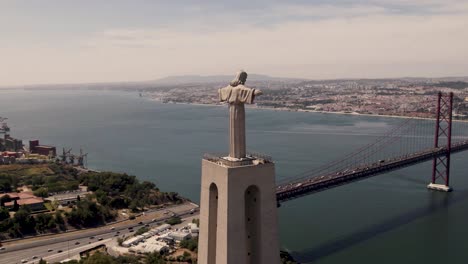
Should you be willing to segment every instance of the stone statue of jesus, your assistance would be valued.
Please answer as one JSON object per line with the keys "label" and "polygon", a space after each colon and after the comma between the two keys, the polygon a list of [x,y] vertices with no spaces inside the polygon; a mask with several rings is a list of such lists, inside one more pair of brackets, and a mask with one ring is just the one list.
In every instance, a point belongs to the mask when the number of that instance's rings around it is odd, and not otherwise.
{"label": "stone statue of jesus", "polygon": [[241,160],[246,157],[245,123],[245,110],[244,103],[253,104],[255,97],[262,94],[261,90],[249,88],[244,85],[247,79],[247,73],[241,70],[237,74],[236,78],[232,81],[229,86],[222,88],[218,90],[220,101],[229,103],[230,123],[230,139],[229,157],[233,160]]}

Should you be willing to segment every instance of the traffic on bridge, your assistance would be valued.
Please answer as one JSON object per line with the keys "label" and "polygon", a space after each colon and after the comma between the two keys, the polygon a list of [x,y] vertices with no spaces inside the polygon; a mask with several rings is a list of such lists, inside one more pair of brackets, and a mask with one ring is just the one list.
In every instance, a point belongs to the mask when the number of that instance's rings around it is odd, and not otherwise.
{"label": "traffic on bridge", "polygon": [[[449,185],[450,165],[450,156],[455,153],[468,150],[468,135],[453,135],[459,140],[452,143],[452,114],[453,94],[446,94],[438,93],[437,108],[435,123],[435,134],[433,146],[429,147],[428,142],[420,142],[426,140],[421,134],[427,133],[428,125],[428,120],[426,120],[425,128],[421,129],[421,122],[414,122],[409,119],[405,121],[399,126],[393,129],[387,134],[379,138],[373,143],[362,148],[357,151],[323,166],[317,170],[303,174],[299,177],[279,184],[276,188],[276,195],[278,206],[283,202],[363,179],[431,160],[433,160],[433,168],[432,179],[428,187],[430,189],[444,191],[452,191]],[[468,123],[464,122],[458,124],[458,132],[468,131],[465,127]],[[386,149],[393,148],[393,152],[398,144],[400,152],[396,153],[385,153]],[[375,158],[383,156],[387,158]],[[438,180],[443,182],[438,184]]]}

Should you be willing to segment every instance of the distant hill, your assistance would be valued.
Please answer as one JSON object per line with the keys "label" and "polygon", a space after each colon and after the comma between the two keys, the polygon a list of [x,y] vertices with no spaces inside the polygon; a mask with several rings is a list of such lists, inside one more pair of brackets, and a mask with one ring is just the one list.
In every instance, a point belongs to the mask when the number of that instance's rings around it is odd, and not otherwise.
{"label": "distant hill", "polygon": [[[186,84],[193,83],[191,84],[200,83],[227,83],[231,81],[234,77],[234,75],[211,75],[207,76],[195,75],[181,75],[177,76],[170,76],[159,79],[152,81],[148,81],[155,84],[173,85],[178,84]],[[267,81],[290,82],[299,82],[307,79],[286,78],[278,77],[272,77],[267,75],[255,74],[249,74],[247,81]]]}
{"label": "distant hill", "polygon": [[[159,79],[146,81],[116,82],[88,83],[53,84],[20,85],[16,86],[4,86],[0,85],[0,89],[22,88],[25,89],[142,89],[169,86],[185,85],[216,84],[228,84],[234,77],[234,75],[177,75],[175,76],[170,76]],[[307,79],[295,78],[275,77],[259,74],[249,74],[247,83],[276,83],[280,85],[285,84],[304,83],[324,83],[350,81],[364,82],[385,81],[405,81],[411,83],[448,83],[458,86],[464,82],[468,82],[468,76],[452,77],[436,77],[432,78],[426,77],[379,78],[371,78],[367,79],[357,78],[329,79]]]}

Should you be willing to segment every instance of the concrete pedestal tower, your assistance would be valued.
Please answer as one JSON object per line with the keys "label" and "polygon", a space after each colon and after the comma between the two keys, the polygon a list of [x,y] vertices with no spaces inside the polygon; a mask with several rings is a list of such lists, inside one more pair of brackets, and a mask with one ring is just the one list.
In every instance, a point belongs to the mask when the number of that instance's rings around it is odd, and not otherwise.
{"label": "concrete pedestal tower", "polygon": [[258,90],[248,88],[244,86],[247,76],[245,72],[241,71],[231,85],[219,90],[220,100],[229,102],[230,112],[230,147],[229,156],[205,155],[202,164],[200,224],[198,263],[203,264],[279,264],[280,260],[277,221],[277,210],[275,186],[275,173],[274,164],[269,157],[257,155],[246,155],[245,138],[245,118],[244,103],[252,103],[255,96],[262,93]]}

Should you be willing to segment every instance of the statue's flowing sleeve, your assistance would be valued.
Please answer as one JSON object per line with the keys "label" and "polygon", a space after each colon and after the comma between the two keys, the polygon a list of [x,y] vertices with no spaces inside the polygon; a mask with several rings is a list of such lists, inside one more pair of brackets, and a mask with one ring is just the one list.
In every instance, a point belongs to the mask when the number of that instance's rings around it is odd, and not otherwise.
{"label": "statue's flowing sleeve", "polygon": [[254,100],[255,89],[249,88],[242,85],[239,85],[235,87],[229,86],[225,87],[218,90],[219,97],[219,101],[223,102],[224,101],[230,103],[243,103],[252,104]]}
{"label": "statue's flowing sleeve", "polygon": [[254,101],[254,95],[255,89],[249,88],[242,85],[240,85],[239,88],[238,95],[237,93],[238,99],[239,101],[243,103],[252,104]]}

